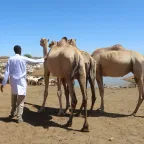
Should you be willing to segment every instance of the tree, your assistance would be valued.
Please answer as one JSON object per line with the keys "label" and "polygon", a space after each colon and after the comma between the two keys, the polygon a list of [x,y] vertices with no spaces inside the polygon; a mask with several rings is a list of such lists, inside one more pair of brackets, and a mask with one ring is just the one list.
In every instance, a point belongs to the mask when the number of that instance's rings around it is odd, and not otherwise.
{"label": "tree", "polygon": [[30,54],[25,54],[24,56],[29,58],[33,58],[32,57]]}

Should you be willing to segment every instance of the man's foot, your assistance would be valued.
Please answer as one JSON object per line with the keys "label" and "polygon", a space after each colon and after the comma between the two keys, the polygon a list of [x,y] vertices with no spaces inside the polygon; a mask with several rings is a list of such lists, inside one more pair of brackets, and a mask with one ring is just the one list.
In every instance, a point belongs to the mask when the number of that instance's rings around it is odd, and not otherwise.
{"label": "man's foot", "polygon": [[23,119],[22,118],[18,118],[17,124],[18,123],[22,123],[23,121]]}

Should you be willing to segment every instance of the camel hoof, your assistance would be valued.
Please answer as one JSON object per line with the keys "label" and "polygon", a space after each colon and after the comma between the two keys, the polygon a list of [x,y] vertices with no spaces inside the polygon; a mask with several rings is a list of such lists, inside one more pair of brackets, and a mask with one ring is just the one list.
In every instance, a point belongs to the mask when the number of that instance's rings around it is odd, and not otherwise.
{"label": "camel hoof", "polygon": [[99,108],[98,110],[97,108],[97,112],[104,113],[104,109]]}
{"label": "camel hoof", "polygon": [[81,130],[81,132],[90,132],[88,127],[83,127]]}
{"label": "camel hoof", "polygon": [[81,115],[80,111],[79,113],[78,111],[75,115],[75,117],[80,117]]}
{"label": "camel hoof", "polygon": [[65,114],[68,113],[68,109],[69,110],[67,107],[64,111]]}
{"label": "camel hoof", "polygon": [[63,126],[67,127],[71,127],[72,125],[72,121],[69,121]]}
{"label": "camel hoof", "polygon": [[135,118],[136,114],[134,111],[134,114],[133,112],[131,116],[134,116]]}
{"label": "camel hoof", "polygon": [[41,113],[45,111],[45,108],[41,107],[38,111],[38,113]]}

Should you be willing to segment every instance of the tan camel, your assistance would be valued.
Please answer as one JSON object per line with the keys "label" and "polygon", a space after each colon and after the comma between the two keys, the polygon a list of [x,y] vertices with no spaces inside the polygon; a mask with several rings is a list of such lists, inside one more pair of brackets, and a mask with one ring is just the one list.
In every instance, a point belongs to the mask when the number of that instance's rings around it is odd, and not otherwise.
{"label": "tan camel", "polygon": [[133,113],[134,116],[137,112],[141,104],[144,99],[144,70],[143,66],[144,62],[144,59],[142,55],[134,51],[124,49],[124,48],[118,45],[113,46],[108,48],[103,48],[95,50],[92,54],[92,57],[96,60],[97,64],[97,71],[96,78],[98,85],[100,93],[101,99],[101,104],[100,108],[103,112],[104,108],[104,95],[103,80],[103,76],[116,77],[121,77],[129,73],[130,72],[132,72],[134,75],[135,80],[139,88],[138,87],[139,93],[139,98],[138,103]]}
{"label": "tan camel", "polygon": [[48,87],[49,77],[50,73],[59,78],[63,78],[65,79],[68,86],[71,98],[71,114],[67,123],[66,126],[72,126],[73,114],[74,111],[77,103],[77,101],[76,97],[74,93],[73,81],[74,77],[77,77],[78,82],[79,82],[82,93],[83,99],[83,103],[85,114],[85,118],[83,128],[82,127],[81,131],[85,132],[89,131],[89,128],[87,120],[87,103],[86,84],[86,78],[84,60],[81,54],[74,46],[70,46],[66,45],[65,47],[61,47],[57,46],[51,48],[49,52],[47,54],[48,44],[48,40],[44,38],[43,37],[40,41],[40,44],[43,48],[44,56],[48,55],[47,56],[47,58],[44,64],[44,69],[45,85],[44,98],[43,103],[41,109],[44,109],[46,100],[48,95]]}
{"label": "tan camel", "polygon": [[[86,52],[84,51],[80,51],[84,59],[86,74],[86,79],[88,82],[88,79],[91,87],[92,95],[92,101],[90,111],[92,112],[94,104],[96,100],[95,88],[96,68],[96,63],[94,59]],[[67,110],[68,110],[70,106],[69,99],[69,92],[66,84],[65,79],[63,79],[57,78],[58,84],[58,89],[57,93],[59,100],[60,110],[59,108],[58,116],[64,115]],[[63,111],[62,104],[62,94],[61,85],[62,83],[64,88],[66,100],[66,107],[65,111]],[[58,45],[61,45],[59,46],[63,45],[58,43],[59,42],[52,41],[49,45],[50,48],[54,47]],[[76,46],[76,40],[74,39],[70,39],[67,44],[71,44],[70,45]],[[83,107],[83,103],[80,108],[80,110],[77,114],[77,115],[81,113]],[[86,83],[86,88],[87,86],[87,81]],[[65,42],[64,45],[66,45]]]}

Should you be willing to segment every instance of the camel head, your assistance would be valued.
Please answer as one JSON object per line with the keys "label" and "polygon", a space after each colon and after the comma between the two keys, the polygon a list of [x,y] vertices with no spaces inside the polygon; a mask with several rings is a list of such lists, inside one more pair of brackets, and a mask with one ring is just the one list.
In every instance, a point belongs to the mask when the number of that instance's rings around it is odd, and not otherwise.
{"label": "camel head", "polygon": [[43,55],[45,58],[47,54],[48,44],[49,39],[43,38],[41,38],[40,42],[40,46],[44,47],[43,48]]}
{"label": "camel head", "polygon": [[63,37],[59,42],[59,44],[58,42],[59,46],[63,46],[67,45],[68,39],[67,41],[67,37]]}
{"label": "camel head", "polygon": [[51,48],[57,46],[57,42],[55,41],[51,41],[50,45],[49,43],[49,48]]}
{"label": "camel head", "polygon": [[76,44],[76,39],[69,39],[68,42],[68,44],[72,45],[76,47],[77,47]]}
{"label": "camel head", "polygon": [[49,39],[43,38],[41,38],[40,42],[40,46],[45,47],[47,44],[48,46]]}

